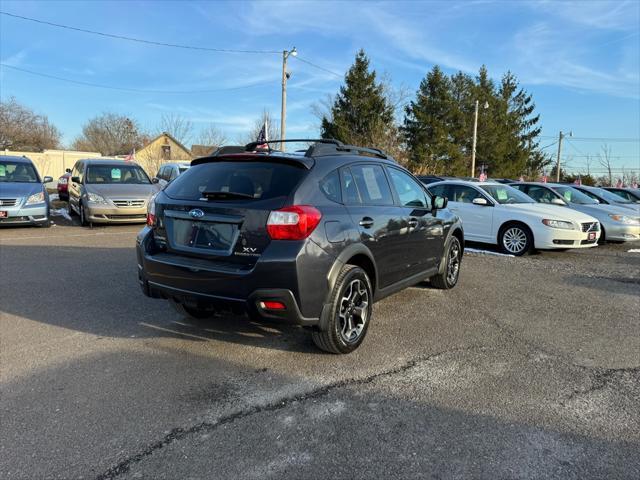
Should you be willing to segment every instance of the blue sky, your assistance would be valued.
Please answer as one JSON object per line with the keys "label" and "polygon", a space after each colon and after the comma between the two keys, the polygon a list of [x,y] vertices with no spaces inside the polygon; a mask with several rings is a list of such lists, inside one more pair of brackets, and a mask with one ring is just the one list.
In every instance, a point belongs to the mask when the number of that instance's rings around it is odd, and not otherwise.
{"label": "blue sky", "polygon": [[[579,138],[640,138],[640,1],[534,2],[506,1],[448,2],[183,2],[36,2],[3,0],[0,6],[3,11],[82,28],[171,43],[235,49],[281,50],[296,46],[300,57],[340,74],[349,67],[358,48],[364,47],[377,71],[390,77],[393,84],[414,91],[427,71],[436,63],[449,73],[460,70],[474,74],[482,63],[496,79],[508,69],[515,73],[536,102],[543,126],[543,145],[554,143],[559,130],[572,131],[575,139],[567,142],[564,151],[569,165],[580,171],[586,169],[586,155],[599,153],[603,140],[586,141]],[[242,89],[193,94],[124,92],[74,85],[3,68],[0,76],[1,98],[12,96],[45,114],[63,131],[65,142],[71,142],[88,118],[106,110],[134,115],[146,128],[154,129],[163,113],[174,112],[192,120],[198,128],[214,122],[232,140],[245,134],[265,107],[279,118],[281,57],[276,54],[217,53],[153,46],[86,34],[0,16],[0,60],[5,64],[81,81],[146,90],[211,90],[247,87]],[[318,122],[312,111],[312,106],[336,91],[342,79],[294,59],[290,63],[287,136],[317,136]],[[609,140],[617,167],[640,168],[640,143]]]}

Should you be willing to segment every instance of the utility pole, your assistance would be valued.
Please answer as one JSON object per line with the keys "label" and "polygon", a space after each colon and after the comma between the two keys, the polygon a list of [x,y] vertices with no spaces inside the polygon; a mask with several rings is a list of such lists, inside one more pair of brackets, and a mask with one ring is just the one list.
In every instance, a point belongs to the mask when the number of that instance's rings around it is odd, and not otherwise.
{"label": "utility pole", "polygon": [[[297,56],[297,51],[294,46],[291,51],[283,50],[282,77],[282,84],[281,107],[281,116],[280,139],[285,141],[286,137],[286,94],[287,82],[290,77],[290,73],[287,70],[287,60],[290,55]],[[280,150],[284,152],[284,144],[283,141],[280,145]]]}
{"label": "utility pole", "polygon": [[560,170],[561,162],[560,158],[561,156],[562,142],[566,135],[567,136],[572,137],[572,133],[571,130],[568,134],[564,134],[561,130],[559,133],[558,144],[557,158],[556,171],[557,169],[556,176],[556,182],[560,183]]}
{"label": "utility pole", "polygon": [[[477,131],[479,108],[479,102],[477,99],[475,102],[474,125],[473,130],[472,153],[471,178],[475,178],[476,149],[477,141]],[[488,102],[485,102],[483,106],[485,110],[489,108]]]}
{"label": "utility pole", "polygon": [[473,130],[472,151],[471,174],[471,178],[475,178],[475,168],[476,154],[477,134],[478,114],[479,106],[479,102],[477,99],[475,102],[475,106],[474,123]]}

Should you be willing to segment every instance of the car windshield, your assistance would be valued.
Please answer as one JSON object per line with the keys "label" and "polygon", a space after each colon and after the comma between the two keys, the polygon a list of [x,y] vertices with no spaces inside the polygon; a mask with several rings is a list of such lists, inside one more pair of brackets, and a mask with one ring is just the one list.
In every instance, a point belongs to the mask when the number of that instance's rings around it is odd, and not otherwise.
{"label": "car windshield", "polygon": [[23,162],[17,162],[4,160],[0,160],[0,182],[5,183],[39,183],[39,178],[32,164]]}
{"label": "car windshield", "polygon": [[552,186],[551,188],[562,196],[564,200],[570,203],[589,205],[599,204],[599,201],[591,198],[587,195],[576,189],[572,187],[558,186]]}
{"label": "car windshield", "polygon": [[150,184],[151,182],[149,178],[140,166],[132,165],[126,165],[114,164],[112,165],[92,165],[88,166],[85,183],[90,184]]}
{"label": "car windshield", "polygon": [[629,204],[634,203],[629,200],[623,197],[617,195],[606,190],[601,188],[597,188],[595,194],[602,198],[608,202],[613,203],[620,203]]}
{"label": "car windshield", "polygon": [[507,185],[479,185],[485,191],[496,201],[500,204],[514,204],[535,203],[533,199],[516,189]]}

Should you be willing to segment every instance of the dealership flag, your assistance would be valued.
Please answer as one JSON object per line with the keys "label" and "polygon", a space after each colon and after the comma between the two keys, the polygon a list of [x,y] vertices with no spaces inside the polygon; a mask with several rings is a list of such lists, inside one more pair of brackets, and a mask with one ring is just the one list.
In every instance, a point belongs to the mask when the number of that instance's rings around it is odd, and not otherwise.
{"label": "dealership flag", "polygon": [[616,182],[616,186],[617,188],[621,188],[623,187],[623,183],[621,179],[618,179],[617,184]]}
{"label": "dealership flag", "polygon": [[[259,142],[259,143],[256,148],[259,149],[267,149],[269,148],[267,143],[269,139],[268,136],[268,124],[266,120],[265,121],[259,133],[256,141]],[[266,142],[264,143],[260,143],[261,142]]]}
{"label": "dealership flag", "polygon": [[631,186],[632,188],[637,189],[638,187],[638,183],[634,181]]}
{"label": "dealership flag", "polygon": [[547,177],[545,169],[544,171],[543,169],[541,181],[544,183],[547,183]]}
{"label": "dealership flag", "polygon": [[575,180],[574,183],[574,185],[580,186],[581,184],[581,179],[579,175]]}
{"label": "dealership flag", "polygon": [[480,182],[485,182],[487,180],[487,176],[485,172],[484,171],[480,174],[479,179]]}
{"label": "dealership flag", "polygon": [[135,161],[135,147],[130,154],[126,156],[125,156],[124,160],[127,161]]}
{"label": "dealership flag", "polygon": [[525,181],[523,176],[522,175],[519,177],[519,181],[521,182],[524,182]]}

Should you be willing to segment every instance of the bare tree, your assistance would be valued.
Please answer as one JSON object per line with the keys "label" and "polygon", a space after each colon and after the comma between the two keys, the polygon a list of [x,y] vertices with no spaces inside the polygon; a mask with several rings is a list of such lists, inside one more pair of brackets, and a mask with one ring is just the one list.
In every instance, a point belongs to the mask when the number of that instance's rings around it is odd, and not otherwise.
{"label": "bare tree", "polygon": [[248,143],[256,141],[265,122],[267,123],[267,135],[269,140],[276,140],[280,138],[280,133],[279,126],[270,111],[264,109],[259,118],[255,120],[254,126],[247,134],[246,136],[240,138],[240,143]]}
{"label": "bare tree", "polygon": [[121,155],[130,153],[135,149],[140,149],[148,138],[145,134],[142,133],[139,125],[136,120],[126,116],[113,113],[104,113],[97,117],[90,119],[83,127],[81,135],[74,140],[72,148],[77,150],[96,151],[108,156]]}
{"label": "bare tree", "polygon": [[598,154],[598,160],[601,166],[607,170],[608,178],[608,184],[610,187],[613,183],[612,169],[611,162],[612,158],[611,153],[612,155],[611,147],[606,144],[602,146],[602,153]]}
{"label": "bare tree", "polygon": [[19,103],[15,98],[11,97],[6,101],[0,101],[0,148],[10,148],[14,150],[30,150],[41,151],[45,149],[59,148],[60,144],[61,133],[55,126],[51,124],[46,116],[37,114],[27,107]]}
{"label": "bare tree", "polygon": [[222,131],[214,124],[212,123],[202,128],[197,138],[198,138],[197,143],[201,145],[208,146],[221,146],[227,143],[227,138],[223,131]]}
{"label": "bare tree", "polygon": [[171,113],[169,114],[163,114],[156,130],[158,134],[165,132],[168,133],[184,145],[187,145],[192,139],[194,132],[194,126],[192,121],[186,118],[176,114]]}

